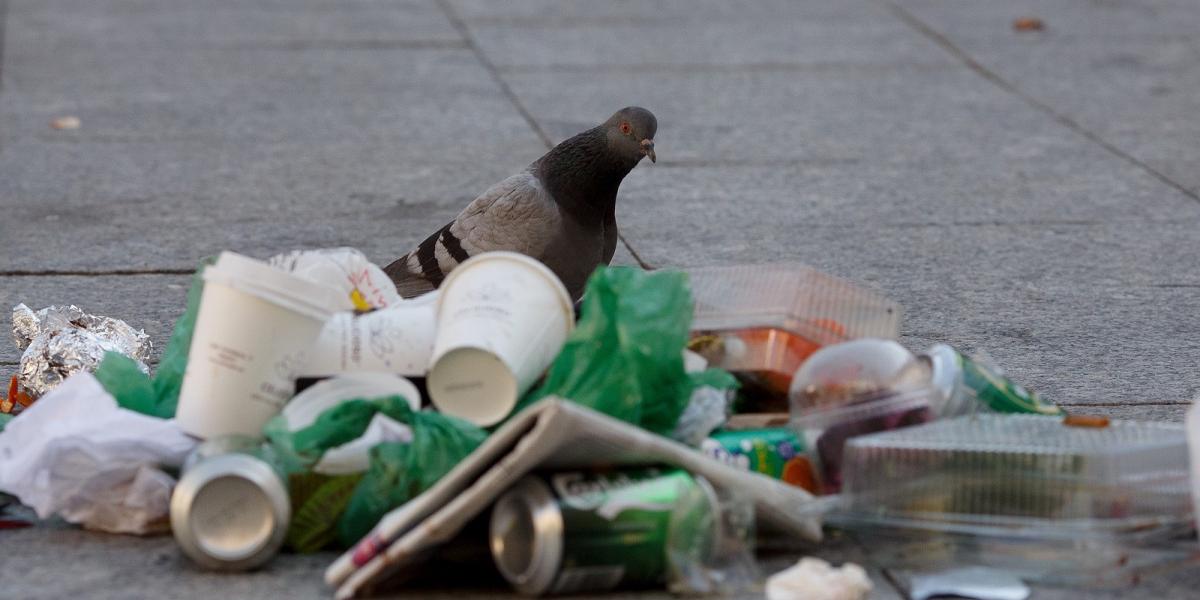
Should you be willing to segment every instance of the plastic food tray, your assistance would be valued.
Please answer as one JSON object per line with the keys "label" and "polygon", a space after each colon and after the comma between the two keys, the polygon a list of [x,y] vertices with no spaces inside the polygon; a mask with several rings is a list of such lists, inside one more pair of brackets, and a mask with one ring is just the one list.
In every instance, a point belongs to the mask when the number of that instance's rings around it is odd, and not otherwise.
{"label": "plastic food tray", "polygon": [[1061,418],[1047,416],[980,414],[938,421],[915,427],[856,437],[847,442],[843,457],[843,490],[847,499],[838,521],[870,525],[1037,539],[1127,538],[1138,543],[1160,531],[1165,536],[1191,525],[1189,466],[1184,429],[1180,425],[1114,420],[1105,428],[1067,426]]}
{"label": "plastic food tray", "polygon": [[716,366],[735,372],[743,382],[745,392],[758,397],[781,398],[787,393],[794,371],[813,353],[824,346],[861,337],[897,338],[901,314],[899,305],[875,293],[806,266],[794,264],[768,264],[688,269],[695,304],[692,348]]}
{"label": "plastic food tray", "polygon": [[897,338],[902,310],[899,305],[871,291],[801,264],[763,264],[687,269],[695,302],[693,329],[721,331],[757,328],[775,328],[799,334],[821,345],[862,337]]}

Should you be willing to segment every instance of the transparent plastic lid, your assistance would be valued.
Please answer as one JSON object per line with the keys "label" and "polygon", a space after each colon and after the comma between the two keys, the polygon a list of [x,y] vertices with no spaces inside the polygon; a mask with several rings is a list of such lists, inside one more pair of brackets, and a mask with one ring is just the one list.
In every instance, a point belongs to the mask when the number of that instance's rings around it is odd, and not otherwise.
{"label": "transparent plastic lid", "polygon": [[1037,535],[1051,535],[1056,527],[1078,531],[1133,531],[1166,523],[1190,521],[1187,450],[1184,430],[1180,425],[1115,420],[1102,427],[1072,427],[1056,416],[980,414],[937,421],[914,427],[855,437],[847,442],[843,455],[842,478],[848,514],[880,523],[953,528],[991,527],[1030,528]]}
{"label": "transparent plastic lid", "polygon": [[758,328],[778,328],[802,335],[821,346],[862,337],[897,338],[902,307],[880,295],[807,266],[798,264],[762,264],[688,269],[695,305],[693,329],[698,331]]}
{"label": "transparent plastic lid", "polygon": [[790,409],[794,418],[808,418],[823,412],[859,404],[874,399],[883,399],[895,393],[929,385],[929,369],[910,352],[895,341],[875,338],[864,338],[824,347],[810,356],[794,375],[789,392]]}

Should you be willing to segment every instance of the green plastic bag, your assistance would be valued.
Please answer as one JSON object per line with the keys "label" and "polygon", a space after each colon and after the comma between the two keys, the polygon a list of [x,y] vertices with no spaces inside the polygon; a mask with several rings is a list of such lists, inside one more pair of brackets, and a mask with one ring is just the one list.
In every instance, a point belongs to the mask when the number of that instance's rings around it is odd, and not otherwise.
{"label": "green plastic bag", "polygon": [[215,257],[203,260],[193,277],[184,314],[178,319],[153,379],[141,372],[134,360],[119,353],[108,352],[94,373],[95,377],[116,400],[121,407],[151,416],[170,419],[175,415],[180,390],[187,363],[196,319],[204,284],[202,276],[204,269],[215,262]]}
{"label": "green plastic bag", "polygon": [[382,413],[399,422],[411,425],[412,409],[404,398],[398,395],[366,399],[353,399],[342,402],[320,414],[310,425],[294,431],[289,430],[286,420],[282,415],[274,417],[264,426],[263,433],[274,449],[278,460],[287,472],[299,472],[309,470],[319,462],[326,450],[339,446],[360,437],[366,430],[376,413]]}
{"label": "green plastic bag", "polygon": [[552,395],[568,399],[657,433],[666,434],[673,429],[696,387],[700,385],[727,388],[737,385],[730,374],[715,369],[691,375],[685,372],[682,354],[688,339],[693,310],[690,289],[686,274],[679,271],[648,272],[628,267],[600,267],[589,280],[579,322],[550,368],[543,384],[524,399],[522,407]]}
{"label": "green plastic bag", "polygon": [[[478,427],[465,421],[437,413],[414,411],[401,396],[348,400],[324,412],[309,426],[290,432],[282,416],[273,418],[263,429],[278,461],[289,477],[296,517],[288,531],[288,546],[303,552],[317,551],[336,537],[346,545],[353,544],[373,527],[383,515],[430,487],[485,439],[486,433]],[[383,443],[372,449],[369,470],[364,474],[354,474],[355,482],[351,493],[347,476],[325,479],[309,477],[309,472],[326,451],[360,437],[378,412],[412,428],[412,443]]]}
{"label": "green plastic bag", "polygon": [[411,443],[381,443],[371,450],[370,468],[356,489],[345,512],[338,524],[338,538],[343,545],[350,546],[366,535],[385,514],[427,490],[478,447],[486,439],[487,433],[477,426],[457,418],[434,412],[413,412],[408,423],[414,432]]}

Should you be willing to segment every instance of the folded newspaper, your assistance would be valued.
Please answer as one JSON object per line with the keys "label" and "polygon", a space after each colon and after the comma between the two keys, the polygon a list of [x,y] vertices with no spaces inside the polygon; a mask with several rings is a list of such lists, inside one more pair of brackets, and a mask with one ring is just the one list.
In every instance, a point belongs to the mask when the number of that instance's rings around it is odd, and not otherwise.
{"label": "folded newspaper", "polygon": [[819,542],[822,533],[810,505],[815,500],[808,492],[763,475],[735,469],[679,443],[582,406],[556,398],[546,398],[522,412],[492,434],[487,441],[426,492],[386,515],[367,536],[325,570],[326,583],[337,588],[337,599],[367,595],[394,574],[427,558],[434,549],[455,537],[468,522],[488,509],[498,497],[526,473],[538,469],[567,469],[616,466],[673,465],[703,476],[716,486],[736,489],[753,499],[760,528]]}

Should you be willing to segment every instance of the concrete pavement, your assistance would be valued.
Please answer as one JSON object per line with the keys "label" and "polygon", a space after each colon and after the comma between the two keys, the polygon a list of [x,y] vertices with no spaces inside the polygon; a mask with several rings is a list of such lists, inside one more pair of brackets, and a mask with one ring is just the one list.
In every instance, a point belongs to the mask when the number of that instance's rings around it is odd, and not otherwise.
{"label": "concrete pavement", "polygon": [[[1122,417],[1177,420],[1200,391],[1200,268],[1200,33],[1200,6],[1190,0],[1024,0],[1005,2],[935,0],[571,2],[235,0],[0,0],[0,305],[70,303],[144,327],[161,347],[182,307],[189,273],[199,258],[227,248],[262,257],[299,247],[355,246],[385,264],[449,219],[488,184],[523,167],[552,144],[633,103],[659,115],[658,164],[638,166],[622,187],[617,216],[626,241],[618,260],[666,267],[795,259],[866,284],[906,306],[902,341],[916,350],[938,341],[989,354],[1017,380],[1065,405]],[[190,571],[167,540],[134,540],[58,529],[0,533],[0,595],[15,597],[322,596],[314,574],[327,560],[286,556],[264,574],[223,578]],[[1139,590],[1161,597],[1188,597],[1200,573],[1157,579]],[[1021,15],[1044,19],[1044,31],[1015,32],[1010,22]],[[0,371],[11,370],[19,355],[14,346],[0,343]],[[54,130],[48,122],[66,114],[82,119],[78,130]],[[880,578],[881,598],[896,593]],[[1040,589],[1038,598],[1072,593]]]}

